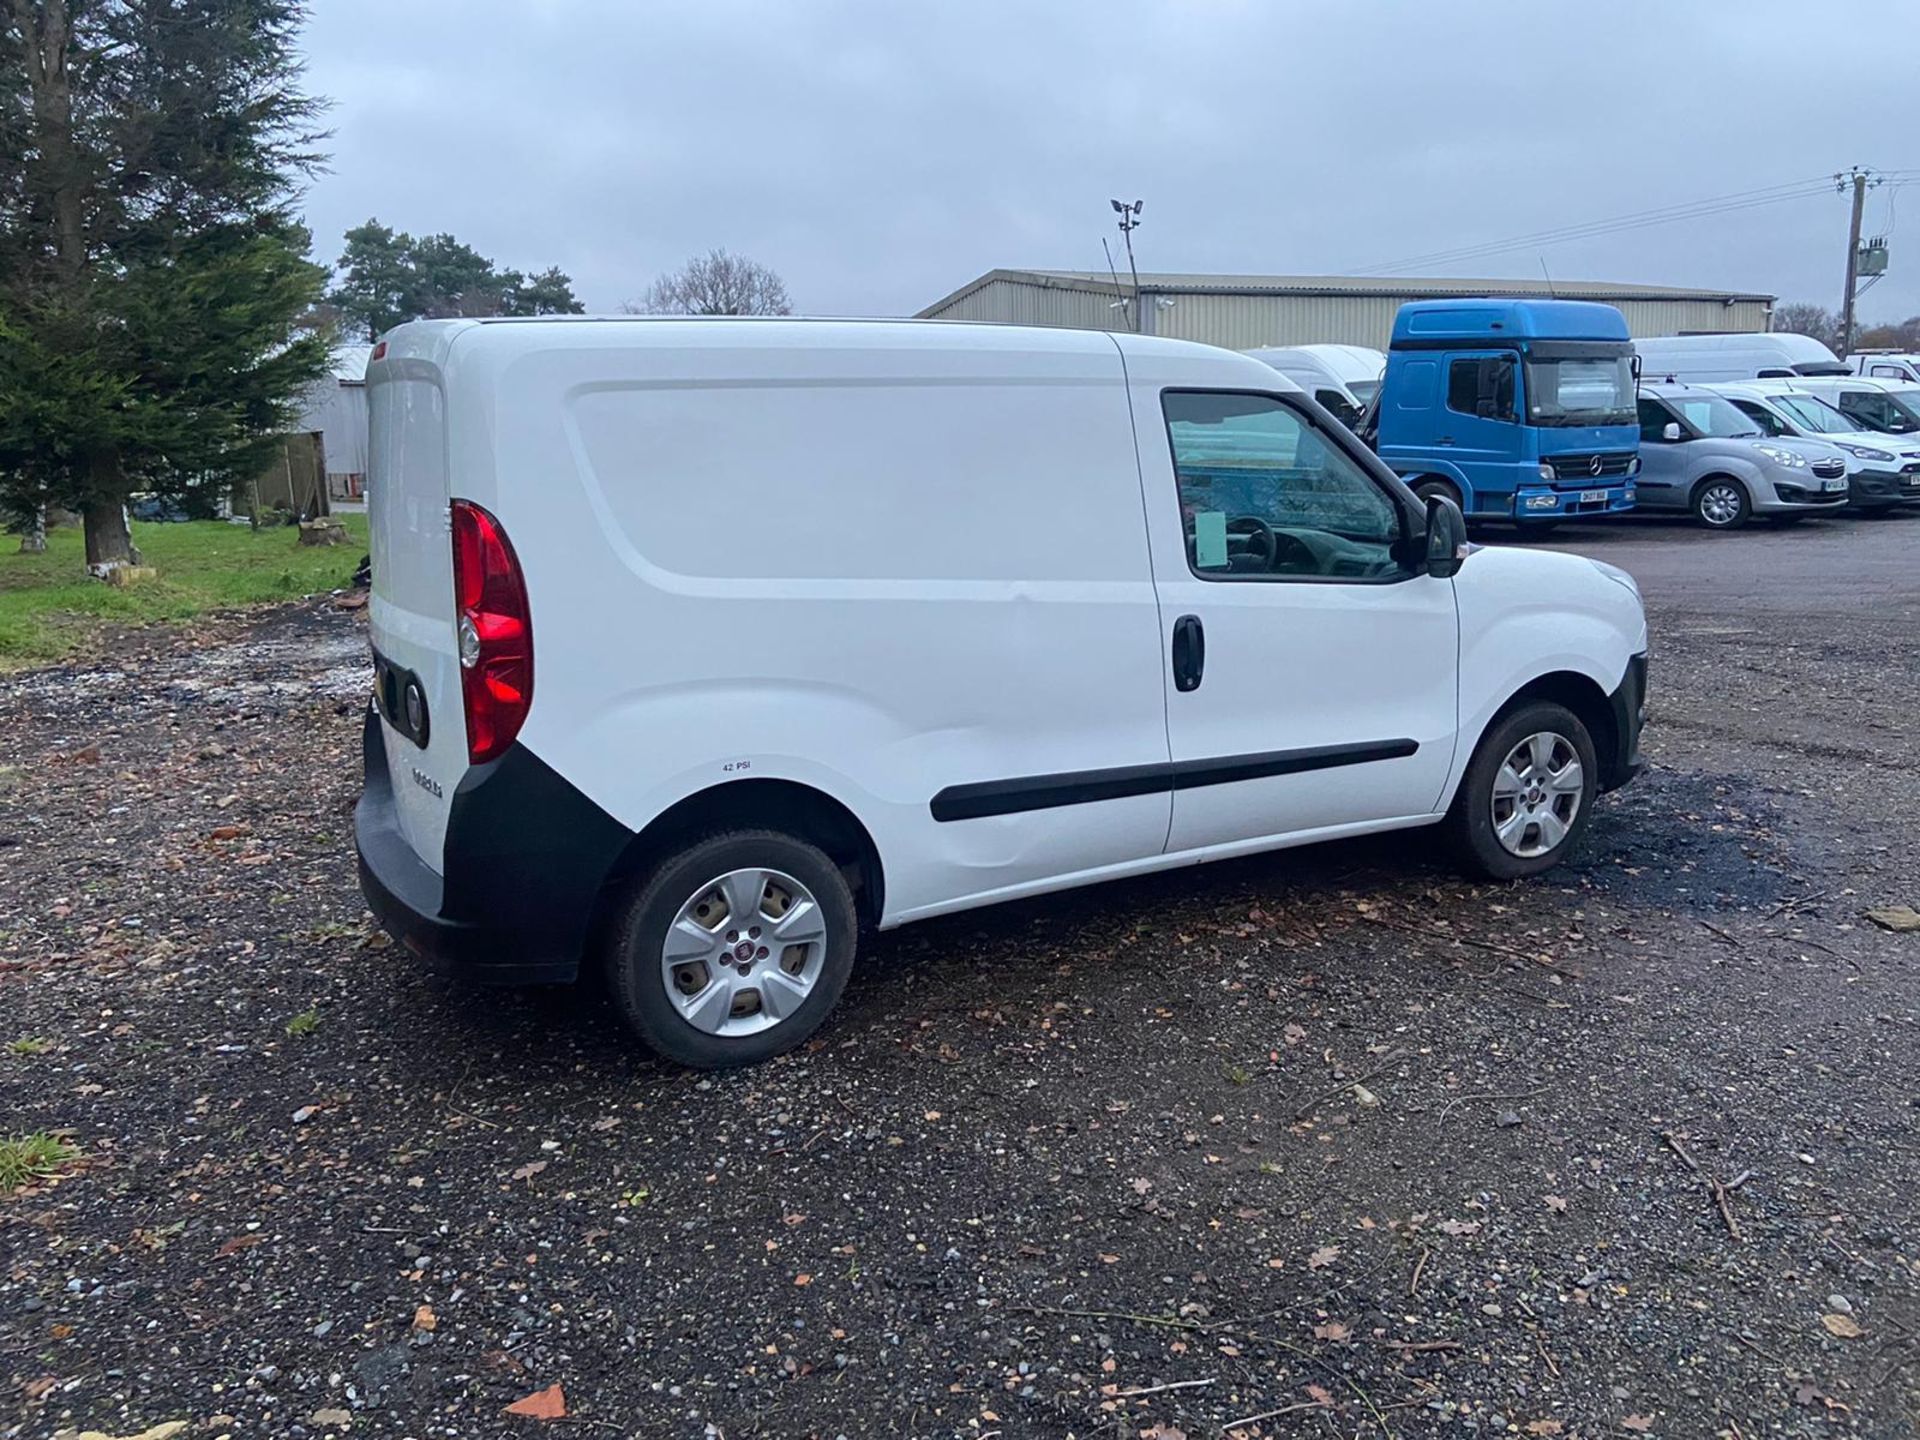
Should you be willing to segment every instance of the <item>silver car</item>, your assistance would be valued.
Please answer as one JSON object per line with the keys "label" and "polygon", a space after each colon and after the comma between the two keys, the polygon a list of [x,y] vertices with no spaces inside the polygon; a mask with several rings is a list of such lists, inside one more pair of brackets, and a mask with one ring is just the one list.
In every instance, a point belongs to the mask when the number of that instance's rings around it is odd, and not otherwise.
{"label": "silver car", "polygon": [[1847,456],[1830,443],[1802,438],[1765,437],[1754,421],[1723,396],[1703,388],[1670,382],[1641,386],[1638,399],[1642,467],[1638,482],[1638,507],[1651,510],[1686,510],[1708,529],[1735,529],[1757,513],[1782,521],[1846,507],[1849,491]]}

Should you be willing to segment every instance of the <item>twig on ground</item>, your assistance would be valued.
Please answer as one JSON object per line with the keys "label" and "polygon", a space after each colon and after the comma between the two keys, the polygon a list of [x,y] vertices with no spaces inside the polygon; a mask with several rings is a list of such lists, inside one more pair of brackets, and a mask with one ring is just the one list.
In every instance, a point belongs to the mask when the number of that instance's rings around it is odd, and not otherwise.
{"label": "twig on ground", "polygon": [[1204,1387],[1213,1384],[1217,1377],[1207,1377],[1200,1379],[1172,1382],[1156,1385],[1115,1391],[1107,1398],[1127,1398],[1143,1396],[1170,1391]]}
{"label": "twig on ground", "polygon": [[1736,1178],[1726,1184],[1725,1189],[1730,1193],[1738,1189],[1755,1176],[1751,1169],[1741,1172]]}
{"label": "twig on ground", "polygon": [[1697,922],[1730,947],[1737,950],[1741,948],[1739,942],[1725,930],[1709,921],[1701,919]]}
{"label": "twig on ground", "polygon": [[1708,1183],[1721,1216],[1733,1241],[1742,1242],[1744,1238],[1734,1217],[1728,1197],[1727,1188],[1715,1177],[1709,1176]]}
{"label": "twig on ground", "polygon": [[1662,1136],[1665,1142],[1687,1166],[1689,1170],[1698,1173],[1700,1169],[1698,1162],[1687,1150],[1678,1136],[1673,1131],[1665,1131]]}
{"label": "twig on ground", "polygon": [[1416,1294],[1426,1264],[1431,1254],[1430,1248],[1423,1248],[1416,1262],[1408,1287],[1408,1294],[1411,1298]]}
{"label": "twig on ground", "polygon": [[1486,1100],[1505,1100],[1516,1101],[1534,1098],[1543,1092],[1544,1087],[1538,1087],[1526,1092],[1512,1092],[1506,1093],[1482,1092],[1458,1096],[1450,1100],[1441,1109],[1436,1119],[1436,1125],[1443,1123],[1452,1110],[1459,1105],[1473,1101]]}
{"label": "twig on ground", "polygon": [[1230,1431],[1236,1428],[1306,1410],[1324,1408],[1328,1402],[1316,1400],[1309,1400],[1241,1417],[1224,1422],[1220,1428],[1224,1431]]}
{"label": "twig on ground", "polygon": [[1558,1378],[1560,1374],[1559,1368],[1550,1353],[1545,1346],[1544,1341],[1537,1331],[1534,1336],[1536,1347],[1546,1365],[1551,1376]]}
{"label": "twig on ground", "polygon": [[1537,954],[1512,946],[1478,937],[1411,925],[1368,914],[1365,918],[1372,924],[1440,942],[1448,942],[1475,947],[1526,961],[1533,966],[1546,969],[1569,979],[1581,980],[1585,978],[1582,973],[1541,958]]}
{"label": "twig on ground", "polygon": [[1005,1307],[1014,1312],[1034,1314],[1130,1321],[1139,1324],[1195,1331],[1204,1328],[1197,1322],[1177,1317],[1091,1309],[1067,1308],[1013,1304]]}
{"label": "twig on ground", "polygon": [[1386,1348],[1398,1350],[1408,1354],[1456,1351],[1463,1349],[1462,1342],[1455,1340],[1436,1340],[1417,1342],[1383,1340],[1374,1342]]}
{"label": "twig on ground", "polygon": [[1382,1073],[1404,1057],[1405,1051],[1396,1049],[1383,1056],[1378,1064],[1363,1073],[1344,1078],[1336,1085],[1317,1095],[1295,1110],[1294,1119],[1303,1119],[1321,1104],[1358,1085]]}

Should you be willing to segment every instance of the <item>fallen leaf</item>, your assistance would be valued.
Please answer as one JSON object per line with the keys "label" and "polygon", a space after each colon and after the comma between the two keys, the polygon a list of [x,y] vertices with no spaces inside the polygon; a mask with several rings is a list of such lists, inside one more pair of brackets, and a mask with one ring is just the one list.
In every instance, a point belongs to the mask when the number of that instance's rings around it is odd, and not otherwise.
{"label": "fallen leaf", "polygon": [[1654,1420],[1651,1415],[1641,1414],[1632,1414],[1623,1418],[1621,1422],[1623,1428],[1637,1432],[1643,1433],[1651,1430]]}
{"label": "fallen leaf", "polygon": [[567,1417],[568,1413],[562,1386],[557,1383],[547,1388],[533,1393],[505,1407],[505,1412],[541,1420],[549,1420]]}
{"label": "fallen leaf", "polygon": [[248,1233],[230,1238],[221,1245],[216,1252],[216,1258],[226,1258],[240,1251],[262,1243],[264,1237],[257,1233]]}
{"label": "fallen leaf", "polygon": [[1152,1181],[1143,1177],[1136,1177],[1130,1183],[1136,1194],[1145,1196],[1152,1187]]}
{"label": "fallen leaf", "polygon": [[1341,1247],[1331,1245],[1318,1248],[1309,1255],[1307,1263],[1310,1270],[1317,1270],[1331,1265],[1341,1254]]}
{"label": "fallen leaf", "polygon": [[1879,927],[1894,932],[1909,932],[1920,931],[1920,912],[1907,904],[1870,910],[1866,911],[1866,918]]}
{"label": "fallen leaf", "polygon": [[1315,1383],[1308,1383],[1305,1388],[1310,1398],[1318,1405],[1331,1407],[1332,1403],[1332,1395],[1325,1387]]}
{"label": "fallen leaf", "polygon": [[1163,1422],[1138,1431],[1141,1440],[1188,1440],[1185,1432]]}
{"label": "fallen leaf", "polygon": [[1289,1046],[1299,1045],[1306,1037],[1306,1031],[1296,1023],[1290,1023],[1283,1029],[1284,1042]]}
{"label": "fallen leaf", "polygon": [[417,1309],[412,1323],[415,1330],[430,1332],[437,1330],[437,1317],[430,1304],[422,1304]]}
{"label": "fallen leaf", "polygon": [[545,1160],[535,1160],[515,1169],[510,1173],[513,1179],[521,1181],[528,1180],[541,1173],[548,1168],[549,1162]]}
{"label": "fallen leaf", "polygon": [[309,1417],[309,1423],[323,1427],[347,1427],[351,1425],[353,1417],[350,1411],[335,1407],[330,1407],[317,1410]]}
{"label": "fallen leaf", "polygon": [[1556,1213],[1565,1214],[1569,1205],[1565,1198],[1555,1195],[1548,1195],[1543,1198],[1546,1206]]}
{"label": "fallen leaf", "polygon": [[1449,1219],[1440,1222],[1437,1228],[1443,1233],[1454,1236],[1466,1236],[1478,1233],[1482,1227],[1480,1221],[1465,1221]]}
{"label": "fallen leaf", "polygon": [[1527,1434],[1539,1436],[1558,1436],[1562,1434],[1564,1429],[1562,1422],[1549,1418],[1529,1422],[1524,1428]]}
{"label": "fallen leaf", "polygon": [[1822,1316],[1822,1324],[1833,1335],[1840,1338],[1858,1338],[1864,1333],[1862,1328],[1852,1317],[1838,1313],[1827,1313]]}
{"label": "fallen leaf", "polygon": [[1343,1342],[1352,1337],[1350,1327],[1340,1321],[1330,1321],[1313,1327],[1314,1338],[1336,1342]]}
{"label": "fallen leaf", "polygon": [[796,1287],[805,1287],[811,1284],[813,1279],[810,1273],[803,1272],[796,1275],[793,1282]]}
{"label": "fallen leaf", "polygon": [[221,825],[212,830],[209,838],[215,841],[226,841],[242,837],[250,833],[251,829],[250,825],[242,823]]}

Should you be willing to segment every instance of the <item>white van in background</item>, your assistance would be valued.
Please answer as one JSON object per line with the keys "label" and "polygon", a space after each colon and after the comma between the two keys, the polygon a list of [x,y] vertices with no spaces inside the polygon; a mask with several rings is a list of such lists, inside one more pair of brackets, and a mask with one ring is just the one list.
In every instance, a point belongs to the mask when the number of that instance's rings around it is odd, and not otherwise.
{"label": "white van in background", "polygon": [[1326,366],[1363,406],[1370,404],[1379,391],[1386,364],[1386,356],[1382,351],[1359,345],[1324,343],[1314,343],[1289,348],[1312,356]]}
{"label": "white van in background", "polygon": [[1291,379],[1351,430],[1356,428],[1366,404],[1341,379],[1331,364],[1322,356],[1313,352],[1320,347],[1271,347],[1244,352]]}
{"label": "white van in background", "polygon": [[599,966],[627,1023],[658,1052],[692,1066],[743,1065],[790,1049],[818,1029],[848,980],[859,932],[1061,888],[1336,837],[1440,824],[1476,873],[1509,880],[1545,871],[1575,846],[1599,796],[1639,772],[1648,631],[1637,587],[1621,569],[1566,553],[1469,546],[1460,511],[1444,498],[1421,503],[1376,457],[1269,366],[1219,348],[1127,334],[933,322],[545,318],[412,322],[387,334],[370,361],[373,699],[363,725],[365,785],[354,819],[363,890],[381,924],[410,949],[495,982],[562,981]]}
{"label": "white van in background", "polygon": [[1920,434],[1920,384],[1888,378],[1850,375],[1844,378],[1820,376],[1794,380],[1794,388],[1819,396],[1857,424],[1860,429],[1885,435],[1908,437]]}
{"label": "white van in background", "polygon": [[1856,350],[1848,358],[1854,373],[1874,378],[1920,383],[1920,354],[1885,351],[1860,351]]}
{"label": "white van in background", "polygon": [[1846,375],[1854,372],[1819,340],[1793,333],[1739,333],[1637,339],[1632,343],[1642,362],[1642,378],[1651,383],[1670,380],[1692,384],[1749,379]]}

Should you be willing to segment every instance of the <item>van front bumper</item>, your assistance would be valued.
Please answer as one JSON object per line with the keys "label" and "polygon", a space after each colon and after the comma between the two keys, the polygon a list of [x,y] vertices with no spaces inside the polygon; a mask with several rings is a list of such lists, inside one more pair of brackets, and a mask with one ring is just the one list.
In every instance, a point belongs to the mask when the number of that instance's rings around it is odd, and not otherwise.
{"label": "van front bumper", "polygon": [[444,873],[435,871],[418,856],[400,829],[379,713],[369,705],[363,733],[364,789],[354,813],[360,884],[370,909],[385,931],[441,972],[482,983],[512,985],[570,982],[576,978],[598,920],[600,904],[633,835],[518,743],[499,759],[469,771],[452,797],[444,851]]}
{"label": "van front bumper", "polygon": [[1883,509],[1898,504],[1920,504],[1920,466],[1910,470],[1898,470],[1860,468],[1850,476],[1849,508],[1857,510]]}
{"label": "van front bumper", "polygon": [[1640,751],[1640,741],[1647,715],[1648,657],[1644,651],[1630,657],[1625,675],[1608,698],[1613,721],[1612,752],[1600,755],[1599,791],[1605,792],[1620,788],[1642,773],[1646,766]]}

